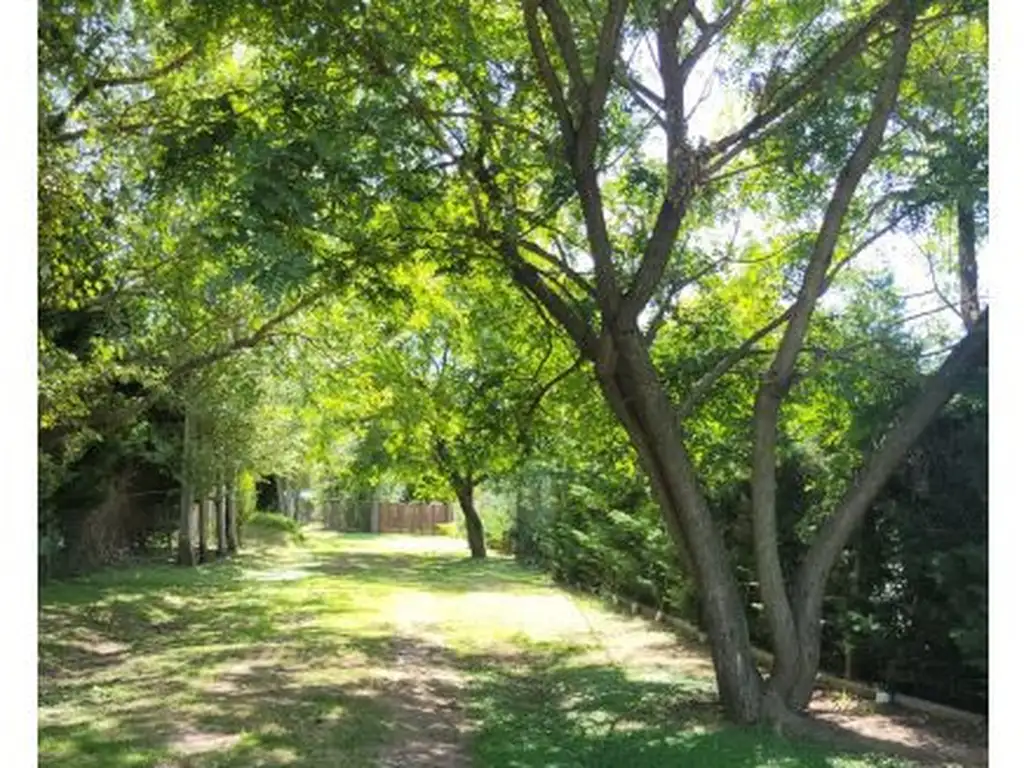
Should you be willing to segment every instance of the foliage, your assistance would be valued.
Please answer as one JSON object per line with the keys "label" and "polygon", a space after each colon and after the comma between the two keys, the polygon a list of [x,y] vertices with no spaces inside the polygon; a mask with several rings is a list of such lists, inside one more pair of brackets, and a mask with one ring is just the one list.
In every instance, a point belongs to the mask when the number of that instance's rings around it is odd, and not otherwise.
{"label": "foliage", "polygon": [[[876,501],[864,527],[832,575],[826,601],[823,665],[828,672],[892,687],[899,691],[974,711],[986,712],[987,639],[987,568],[986,415],[983,382],[977,382],[971,395],[955,403],[935,424]],[[678,558],[638,475],[610,459],[596,466],[576,455],[562,442],[557,466],[535,464],[521,472],[507,495],[516,512],[515,550],[518,558],[541,565],[560,581],[600,592],[609,592],[702,623],[692,576]],[[851,405],[844,433],[833,437],[835,448],[824,453],[817,445],[830,437],[823,424],[816,425],[814,442],[801,436],[807,416],[789,421],[795,437],[785,448],[779,470],[782,552],[799,551],[804,525],[824,506],[847,465],[836,461],[837,447],[853,452],[875,432],[866,425],[888,412],[886,405],[837,393],[827,387],[809,401],[828,411]],[[749,485],[741,474],[732,474],[728,443],[705,475],[718,480],[707,488],[716,516],[722,524],[741,583],[747,587],[748,616],[756,643],[767,648],[771,639],[761,619],[749,529]],[[894,395],[872,377],[867,397],[888,399]],[[865,375],[863,367],[841,375]],[[835,360],[840,375],[847,363]],[[904,387],[895,387],[896,396],[905,396]]]}
{"label": "foliage", "polygon": [[462,538],[463,533],[458,530],[458,526],[456,522],[447,522],[445,523],[440,523],[436,526],[438,534],[444,536],[452,538]]}
{"label": "foliage", "polygon": [[269,512],[255,512],[244,522],[246,534],[257,536],[276,533],[287,534],[287,539],[294,542],[299,543],[305,539],[301,524],[295,520],[279,513]]}

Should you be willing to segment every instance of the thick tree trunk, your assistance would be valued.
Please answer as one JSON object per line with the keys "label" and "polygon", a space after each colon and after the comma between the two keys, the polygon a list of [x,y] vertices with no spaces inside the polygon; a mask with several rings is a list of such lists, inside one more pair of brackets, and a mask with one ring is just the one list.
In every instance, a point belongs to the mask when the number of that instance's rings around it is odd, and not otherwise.
{"label": "thick tree trunk", "polygon": [[486,549],[483,524],[475,508],[473,496],[474,487],[472,483],[467,481],[461,481],[456,492],[466,522],[467,538],[472,558],[486,558]]}
{"label": "thick tree trunk", "polygon": [[217,486],[216,516],[217,526],[217,545],[216,554],[218,559],[225,557],[228,553],[227,530],[227,498],[226,487],[222,483]]}
{"label": "thick tree trunk", "polygon": [[235,477],[232,477],[227,489],[225,511],[226,524],[227,550],[229,554],[233,554],[237,553],[239,546],[239,534],[237,515],[237,481]]}
{"label": "thick tree trunk", "polygon": [[193,492],[189,477],[190,418],[186,409],[183,427],[183,440],[181,482],[180,509],[177,556],[177,560],[180,565],[195,566],[195,556],[192,544],[192,514]]}
{"label": "thick tree trunk", "polygon": [[762,705],[762,681],[754,660],[744,607],[723,539],[713,519],[684,446],[678,419],[654,369],[636,327],[611,337],[606,333],[602,339],[605,348],[614,347],[611,359],[597,363],[597,376],[607,400],[626,429],[650,481],[669,534],[696,582],[701,599],[702,614],[709,634],[720,699],[730,718],[740,723],[752,723],[760,720]]}
{"label": "thick tree trunk", "polygon": [[207,536],[209,523],[210,512],[212,505],[212,501],[209,497],[204,495],[199,504],[198,526],[199,530],[198,543],[198,562],[202,564],[208,561],[209,557]]}

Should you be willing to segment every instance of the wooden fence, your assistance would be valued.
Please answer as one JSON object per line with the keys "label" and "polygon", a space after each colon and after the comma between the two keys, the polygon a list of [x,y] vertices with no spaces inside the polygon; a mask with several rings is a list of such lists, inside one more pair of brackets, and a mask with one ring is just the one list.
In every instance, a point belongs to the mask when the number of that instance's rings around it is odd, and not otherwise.
{"label": "wooden fence", "polygon": [[369,533],[372,529],[372,519],[374,502],[348,499],[327,499],[322,502],[320,513],[324,526],[330,530],[341,532],[356,532]]}
{"label": "wooden fence", "polygon": [[450,504],[437,502],[412,502],[408,503],[327,499],[322,503],[321,514],[325,527],[331,530],[370,533],[410,533],[431,535],[439,533],[438,524],[454,522],[454,511]]}
{"label": "wooden fence", "polygon": [[437,502],[429,503],[418,502],[406,503],[381,502],[378,506],[378,525],[376,533],[401,533],[434,534],[439,533],[438,524],[454,521],[451,505]]}

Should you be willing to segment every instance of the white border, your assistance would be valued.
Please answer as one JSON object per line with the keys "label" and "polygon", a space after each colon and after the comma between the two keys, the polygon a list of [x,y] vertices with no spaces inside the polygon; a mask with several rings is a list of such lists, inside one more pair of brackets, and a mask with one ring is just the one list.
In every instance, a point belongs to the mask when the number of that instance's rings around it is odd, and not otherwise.
{"label": "white border", "polygon": [[1019,488],[1015,481],[1021,472],[1019,461],[1024,454],[1021,431],[1022,415],[1020,369],[1024,319],[1020,290],[1024,276],[1020,233],[1014,230],[1022,221],[1021,181],[1024,177],[1024,154],[1021,150],[1021,69],[1024,65],[1019,37],[1022,8],[1013,0],[991,2],[990,41],[991,106],[990,135],[990,263],[991,275],[990,412],[989,667],[990,757],[992,765],[1013,765],[1019,762],[1017,707],[1024,678],[1020,670],[1017,628],[1019,597],[1020,542],[1024,541],[1024,519]]}
{"label": "white border", "polygon": [[0,281],[0,380],[3,384],[2,456],[4,499],[4,555],[0,560],[2,585],[3,647],[0,653],[0,677],[3,681],[3,714],[0,718],[0,743],[4,747],[5,761],[13,765],[35,765],[37,752],[36,577],[36,456],[37,435],[36,358],[36,71],[36,3],[19,1],[3,3],[0,31],[0,101],[4,111],[0,157],[0,209],[2,213],[3,277]]}

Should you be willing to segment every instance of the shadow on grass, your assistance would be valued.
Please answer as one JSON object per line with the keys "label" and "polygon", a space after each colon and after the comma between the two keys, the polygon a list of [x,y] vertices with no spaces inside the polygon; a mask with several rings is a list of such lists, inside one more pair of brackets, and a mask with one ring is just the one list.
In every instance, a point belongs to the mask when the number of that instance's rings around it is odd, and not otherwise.
{"label": "shadow on grass", "polygon": [[[471,755],[475,766],[579,766],[835,766],[828,753],[760,731],[725,727],[706,678],[670,683],[633,679],[615,664],[583,664],[577,648],[521,642],[521,653],[460,654],[411,635],[391,635],[378,624],[353,620],[342,629],[304,624],[304,618],[363,614],[388,587],[449,592],[546,590],[551,583],[545,576],[498,557],[482,562],[455,555],[337,551],[329,538],[323,548],[288,554],[260,551],[198,569],[159,565],[109,569],[85,578],[50,585],[40,594],[40,765],[58,768],[120,766],[374,766],[388,748],[405,743],[391,758],[395,765],[440,767],[461,764],[437,757],[437,745]],[[435,725],[446,719],[460,720],[471,736],[452,726],[433,736]],[[263,577],[292,574],[281,581],[249,579],[254,568]],[[876,759],[850,765],[888,764]]]}
{"label": "shadow on grass", "polygon": [[114,728],[89,722],[42,726],[39,731],[41,745],[57,745],[41,751],[39,765],[93,768],[128,766],[216,766],[220,768],[244,768],[257,765],[332,765],[373,766],[375,753],[389,741],[391,708],[375,695],[354,683],[339,685],[298,685],[291,681],[288,669],[263,670],[235,682],[236,688],[206,697],[199,712],[184,716],[160,704],[159,695],[145,705],[105,706],[101,720],[114,722]]}
{"label": "shadow on grass", "polygon": [[[369,655],[392,656],[395,645],[404,645],[412,655],[430,660],[434,669],[451,668],[461,672],[464,682],[459,691],[463,712],[472,733],[469,746],[474,766],[538,768],[648,768],[671,765],[758,767],[762,766],[824,768],[840,766],[898,766],[906,764],[886,757],[843,757],[828,749],[784,739],[767,730],[727,725],[712,687],[704,680],[682,680],[672,683],[633,679],[617,666],[580,664],[576,649],[537,644],[518,654],[459,654],[405,637],[361,640],[360,648]],[[409,643],[417,643],[417,649],[409,651]]]}
{"label": "shadow on grass", "polygon": [[551,588],[552,583],[549,577],[538,571],[530,570],[508,558],[492,558],[477,560],[462,556],[409,553],[388,554],[356,551],[340,555],[318,556],[316,563],[307,567],[308,572],[316,574],[340,575],[357,579],[361,582],[401,588],[410,588],[430,591],[462,593],[476,591],[543,591]]}
{"label": "shadow on grass", "polygon": [[[286,583],[260,583],[243,578],[246,570],[262,565],[260,553],[195,569],[155,565],[108,569],[86,577],[50,584],[40,592],[39,648],[40,766],[172,766],[335,765],[341,755],[346,765],[373,766],[372,756],[387,739],[390,708],[355,674],[345,680],[346,663],[361,671],[368,660],[347,644],[348,635],[314,626],[297,628],[305,617],[346,612],[353,604],[344,594],[332,594],[326,607],[321,594]],[[339,682],[323,677],[320,668],[332,665]]]}

